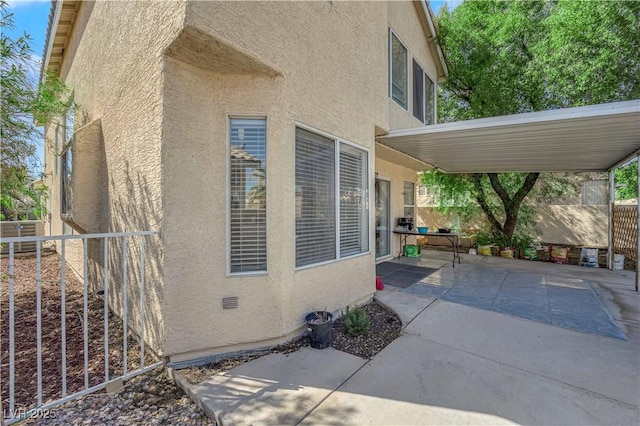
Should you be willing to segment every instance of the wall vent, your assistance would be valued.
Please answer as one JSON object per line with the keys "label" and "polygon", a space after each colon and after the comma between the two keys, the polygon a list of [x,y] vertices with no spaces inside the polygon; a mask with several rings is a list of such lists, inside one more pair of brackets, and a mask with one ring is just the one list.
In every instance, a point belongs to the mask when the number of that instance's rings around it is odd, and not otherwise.
{"label": "wall vent", "polygon": [[224,297],[222,300],[222,305],[223,309],[227,310],[228,309],[234,309],[238,308],[238,297]]}

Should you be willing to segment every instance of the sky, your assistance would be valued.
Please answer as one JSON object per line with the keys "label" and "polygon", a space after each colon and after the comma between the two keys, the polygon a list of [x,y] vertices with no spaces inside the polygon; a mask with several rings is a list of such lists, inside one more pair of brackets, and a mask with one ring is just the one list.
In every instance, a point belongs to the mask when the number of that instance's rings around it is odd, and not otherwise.
{"label": "sky", "polygon": [[[31,38],[30,45],[32,49],[32,58],[38,63],[36,73],[39,74],[40,66],[40,62],[42,58],[50,8],[51,4],[49,0],[9,0],[8,4],[10,11],[14,16],[15,29],[2,28],[3,33],[13,39],[23,36],[26,32]],[[39,149],[38,154],[41,164],[44,164],[44,145],[42,140],[38,140]]]}
{"label": "sky", "polygon": [[43,51],[46,34],[50,4],[50,0],[9,0],[8,5],[14,16],[15,29],[11,30],[3,28],[3,31],[12,38],[22,36],[25,32],[32,37],[31,45],[34,55],[41,59]]}

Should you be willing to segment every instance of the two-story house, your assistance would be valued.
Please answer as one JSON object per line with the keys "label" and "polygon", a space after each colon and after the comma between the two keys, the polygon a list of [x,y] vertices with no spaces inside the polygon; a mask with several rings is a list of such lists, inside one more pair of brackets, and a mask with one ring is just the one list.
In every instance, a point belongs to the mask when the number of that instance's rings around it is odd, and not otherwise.
{"label": "two-story house", "polygon": [[[414,216],[416,173],[429,165],[376,142],[376,137],[393,130],[436,123],[435,85],[446,76],[446,67],[436,40],[433,20],[427,1],[351,2],[346,1],[282,2],[169,1],[85,2],[60,0],[53,3],[44,66],[59,74],[73,90],[75,106],[62,121],[48,126],[47,137],[55,142],[46,159],[51,198],[51,233],[94,233],[139,230],[160,230],[147,264],[148,310],[152,315],[145,331],[154,350],[174,363],[279,343],[304,332],[304,314],[315,309],[337,310],[372,299],[375,288],[375,264],[400,250],[391,232],[397,216]],[[111,285],[117,288],[119,281],[117,264],[109,269]],[[100,255],[91,260],[96,269],[102,268]]]}

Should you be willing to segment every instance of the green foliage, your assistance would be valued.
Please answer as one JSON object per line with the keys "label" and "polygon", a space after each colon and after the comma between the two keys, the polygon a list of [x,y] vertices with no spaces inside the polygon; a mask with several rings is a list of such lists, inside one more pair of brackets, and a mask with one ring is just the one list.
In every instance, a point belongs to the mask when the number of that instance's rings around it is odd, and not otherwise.
{"label": "green foliage", "polygon": [[439,40],[444,50],[449,70],[447,81],[440,86],[439,117],[441,121],[453,121],[633,99],[640,98],[640,8],[640,2],[622,1],[584,2],[567,0],[551,1],[486,0],[464,2],[452,11],[442,7],[437,18]]}
{"label": "green foliage", "polygon": [[492,244],[493,240],[493,236],[490,232],[484,231],[480,231],[476,233],[476,243],[479,245],[488,245]]}
{"label": "green foliage", "polygon": [[[640,2],[624,1],[584,2],[563,0],[486,0],[482,1],[466,1],[451,11],[442,7],[437,18],[439,42],[443,48],[449,71],[448,79],[439,87],[438,115],[441,122],[455,121],[634,99],[640,99]],[[573,177],[516,173],[452,175],[434,171],[423,174],[423,182],[438,194],[440,211],[457,213],[467,220],[481,210],[488,219],[492,233],[509,243],[516,229],[525,236],[535,232],[531,204],[569,195],[580,181]]]}
{"label": "green foliage", "polygon": [[638,166],[636,161],[632,161],[622,167],[615,169],[616,196],[616,200],[625,200],[638,198],[638,189],[637,185],[638,179]]}
{"label": "green foliage", "polygon": [[351,310],[347,306],[347,311],[343,314],[342,318],[345,329],[348,334],[353,337],[361,335],[367,335],[370,330],[370,318],[367,312],[362,308],[356,308]]}
{"label": "green foliage", "polygon": [[[47,74],[45,79],[39,83],[37,76],[38,64],[33,61],[30,45],[31,38],[26,34],[14,40],[4,30],[0,36],[0,88],[2,92],[0,107],[0,137],[2,144],[0,151],[0,205],[4,219],[18,219],[25,213],[18,213],[18,207],[32,206],[35,214],[39,214],[44,208],[41,194],[42,190],[34,188],[33,183],[40,167],[37,151],[37,146],[44,136],[33,120],[41,125],[63,115],[69,105],[70,91],[63,82],[52,74]],[[9,12],[6,1],[0,1],[1,24],[2,28],[14,28],[14,16]]]}
{"label": "green foliage", "polygon": [[[507,218],[506,205],[493,188],[488,174],[450,174],[434,169],[422,173],[421,180],[435,197],[437,202],[436,211],[443,213],[454,213],[459,215],[463,221],[469,221],[478,215],[484,213],[486,217],[491,216],[502,223],[497,224],[488,219],[491,228],[489,233],[498,236],[503,233]],[[537,231],[532,205],[538,203],[546,203],[561,197],[574,196],[578,193],[583,176],[567,174],[552,174],[548,173],[540,176],[535,185],[527,194],[526,201],[519,204],[516,211],[516,228],[520,233],[536,235]],[[510,199],[514,198],[522,188],[527,178],[528,173],[500,173],[496,177]],[[513,233],[507,232],[507,240],[511,239]],[[480,200],[485,208],[480,207]]]}
{"label": "green foliage", "polygon": [[523,234],[515,234],[512,239],[511,244],[513,246],[523,251],[525,249],[533,245],[533,239],[531,236]]}

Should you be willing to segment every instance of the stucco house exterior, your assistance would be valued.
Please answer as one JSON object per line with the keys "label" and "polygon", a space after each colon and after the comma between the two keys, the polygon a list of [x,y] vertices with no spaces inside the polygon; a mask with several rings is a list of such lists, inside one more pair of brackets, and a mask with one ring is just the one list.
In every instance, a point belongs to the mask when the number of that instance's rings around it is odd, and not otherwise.
{"label": "stucco house exterior", "polygon": [[[324,307],[333,312],[371,299],[375,289],[375,263],[398,252],[399,240],[390,232],[397,217],[415,215],[415,186],[418,172],[429,165],[376,142],[376,137],[393,130],[435,124],[435,84],[446,77],[446,67],[436,41],[433,19],[426,1],[352,2],[247,2],[181,1],[80,2],[61,0],[53,3],[44,66],[60,75],[73,90],[74,109],[46,130],[51,147],[46,156],[51,215],[49,231],[53,235],[70,232],[93,233],[158,229],[159,237],[146,247],[152,253],[146,265],[149,290],[147,335],[154,351],[170,362],[179,363],[283,342],[304,332],[304,314]],[[118,267],[112,264],[109,270],[111,285],[118,287]],[[91,260],[97,280],[103,267],[99,255]],[[79,262],[70,243],[67,254],[72,267]]]}

